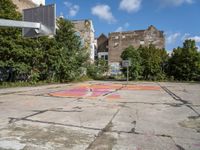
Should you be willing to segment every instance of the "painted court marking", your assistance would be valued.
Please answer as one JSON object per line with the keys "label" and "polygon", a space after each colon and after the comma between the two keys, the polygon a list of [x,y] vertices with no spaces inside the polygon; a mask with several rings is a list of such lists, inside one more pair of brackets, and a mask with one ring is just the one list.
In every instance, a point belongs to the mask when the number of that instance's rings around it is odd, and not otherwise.
{"label": "painted court marking", "polygon": [[95,99],[102,96],[106,95],[105,98],[110,99],[119,99],[122,97],[115,91],[119,90],[126,91],[145,90],[158,90],[162,89],[158,86],[139,85],[126,85],[126,86],[122,84],[92,84],[94,85],[86,84],[81,84],[83,85],[78,85],[72,88],[60,91],[49,93],[49,95],[57,97],[67,97],[80,98],[84,98]]}

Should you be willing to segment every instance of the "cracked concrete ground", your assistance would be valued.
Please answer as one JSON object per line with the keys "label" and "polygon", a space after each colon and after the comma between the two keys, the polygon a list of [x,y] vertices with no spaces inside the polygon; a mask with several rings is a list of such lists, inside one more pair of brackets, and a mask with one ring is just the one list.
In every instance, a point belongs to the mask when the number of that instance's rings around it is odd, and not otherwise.
{"label": "cracked concrete ground", "polygon": [[[0,150],[83,150],[149,150],[200,150],[200,84],[196,83],[170,83],[166,82],[162,83],[150,82],[129,82],[129,86],[124,82],[99,82],[94,81],[82,83],[50,85],[46,86],[0,89]],[[76,91],[77,87],[81,87],[81,90]],[[58,93],[55,97],[52,93]],[[97,96],[90,97],[92,94]],[[62,96],[58,96],[61,92]],[[91,88],[96,86],[96,89]],[[98,90],[97,87],[102,87]]]}

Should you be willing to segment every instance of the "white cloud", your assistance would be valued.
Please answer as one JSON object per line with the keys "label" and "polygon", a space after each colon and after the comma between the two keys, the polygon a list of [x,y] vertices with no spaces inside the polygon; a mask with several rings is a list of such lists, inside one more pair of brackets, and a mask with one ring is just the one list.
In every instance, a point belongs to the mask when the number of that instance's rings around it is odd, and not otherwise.
{"label": "white cloud", "polygon": [[191,4],[195,2],[194,0],[159,0],[159,1],[161,5],[161,6],[165,7],[166,6],[179,6],[185,3],[186,4]]}
{"label": "white cloud", "polygon": [[72,5],[73,4],[67,1],[65,1],[64,4],[66,7],[71,7]]}
{"label": "white cloud", "polygon": [[70,8],[69,13],[69,15],[73,17],[73,16],[77,16],[76,15],[79,11],[80,7],[78,5],[74,5]]}
{"label": "white cloud", "polygon": [[121,27],[119,27],[114,31],[117,32],[122,32],[124,30],[123,27],[119,26]]}
{"label": "white cloud", "polygon": [[125,28],[128,28],[130,25],[127,21],[124,25]]}
{"label": "white cloud", "polygon": [[184,41],[187,39],[189,39],[187,38],[191,35],[189,33],[185,33],[182,37],[181,40]]}
{"label": "white cloud", "polygon": [[200,43],[200,36],[196,36],[192,37],[188,37],[187,39],[191,39],[196,41],[196,43]]}
{"label": "white cloud", "polygon": [[181,34],[177,32],[177,33],[168,34],[166,40],[167,44],[172,44],[176,42],[177,40],[181,35]]}
{"label": "white cloud", "polygon": [[198,51],[200,51],[200,46],[198,44],[197,47]]}
{"label": "white cloud", "polygon": [[118,27],[115,31],[116,32],[121,32],[127,30],[127,28],[131,25],[127,22],[122,26]]}
{"label": "white cloud", "polygon": [[141,4],[142,0],[121,0],[119,8],[122,10],[124,10],[130,13],[132,12],[136,12],[139,11],[140,7],[141,9]]}
{"label": "white cloud", "polygon": [[111,9],[108,5],[102,4],[98,5],[97,5],[92,8],[91,11],[92,14],[99,17],[99,18],[108,22],[108,23],[112,23],[117,21],[116,20],[111,11]]}
{"label": "white cloud", "polygon": [[79,5],[75,5],[70,2],[66,1],[65,0],[64,4],[69,10],[68,14],[71,18],[72,17],[76,16],[80,9]]}

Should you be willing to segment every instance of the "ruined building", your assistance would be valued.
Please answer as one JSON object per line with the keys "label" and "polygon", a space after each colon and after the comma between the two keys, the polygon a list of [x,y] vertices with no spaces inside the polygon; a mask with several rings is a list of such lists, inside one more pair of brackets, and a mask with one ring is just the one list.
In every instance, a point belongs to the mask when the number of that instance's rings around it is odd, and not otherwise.
{"label": "ruined building", "polygon": [[97,38],[97,58],[106,60],[107,62],[108,60],[108,39],[106,35],[102,34]]}
{"label": "ruined building", "polygon": [[110,65],[119,65],[122,60],[121,59],[121,54],[124,50],[126,48],[131,45],[135,48],[137,48],[141,45],[142,46],[147,46],[150,44],[152,44],[156,46],[154,47],[161,49],[165,48],[165,41],[164,32],[162,31],[157,30],[154,26],[150,25],[146,30],[141,30],[122,32],[117,32],[109,33],[108,48],[109,48],[108,53],[108,60]]}
{"label": "ruined building", "polygon": [[88,49],[90,56],[91,61],[94,61],[95,57],[95,48],[96,50],[95,41],[95,34],[94,36],[95,31],[94,29],[92,20],[72,20],[72,22],[74,25],[74,26],[76,33],[81,39],[82,46],[86,48],[87,49]]}
{"label": "ruined building", "polygon": [[40,5],[40,4],[45,5],[45,0],[12,0],[13,3],[17,6],[17,10],[22,13],[22,10],[25,9],[36,7]]}

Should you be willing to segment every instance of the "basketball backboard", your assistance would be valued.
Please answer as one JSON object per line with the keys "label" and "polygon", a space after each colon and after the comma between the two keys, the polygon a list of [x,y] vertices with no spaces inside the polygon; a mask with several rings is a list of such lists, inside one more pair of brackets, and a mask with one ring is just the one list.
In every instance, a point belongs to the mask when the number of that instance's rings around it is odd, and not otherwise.
{"label": "basketball backboard", "polygon": [[42,36],[55,35],[56,33],[56,6],[55,4],[51,4],[51,5],[35,7],[36,8],[24,9],[23,12],[23,21],[32,22],[40,23],[40,29],[28,28],[23,28],[23,36],[26,37],[37,37]]}
{"label": "basketball backboard", "polygon": [[123,60],[122,63],[122,67],[130,67],[131,65],[131,61],[129,60]]}

